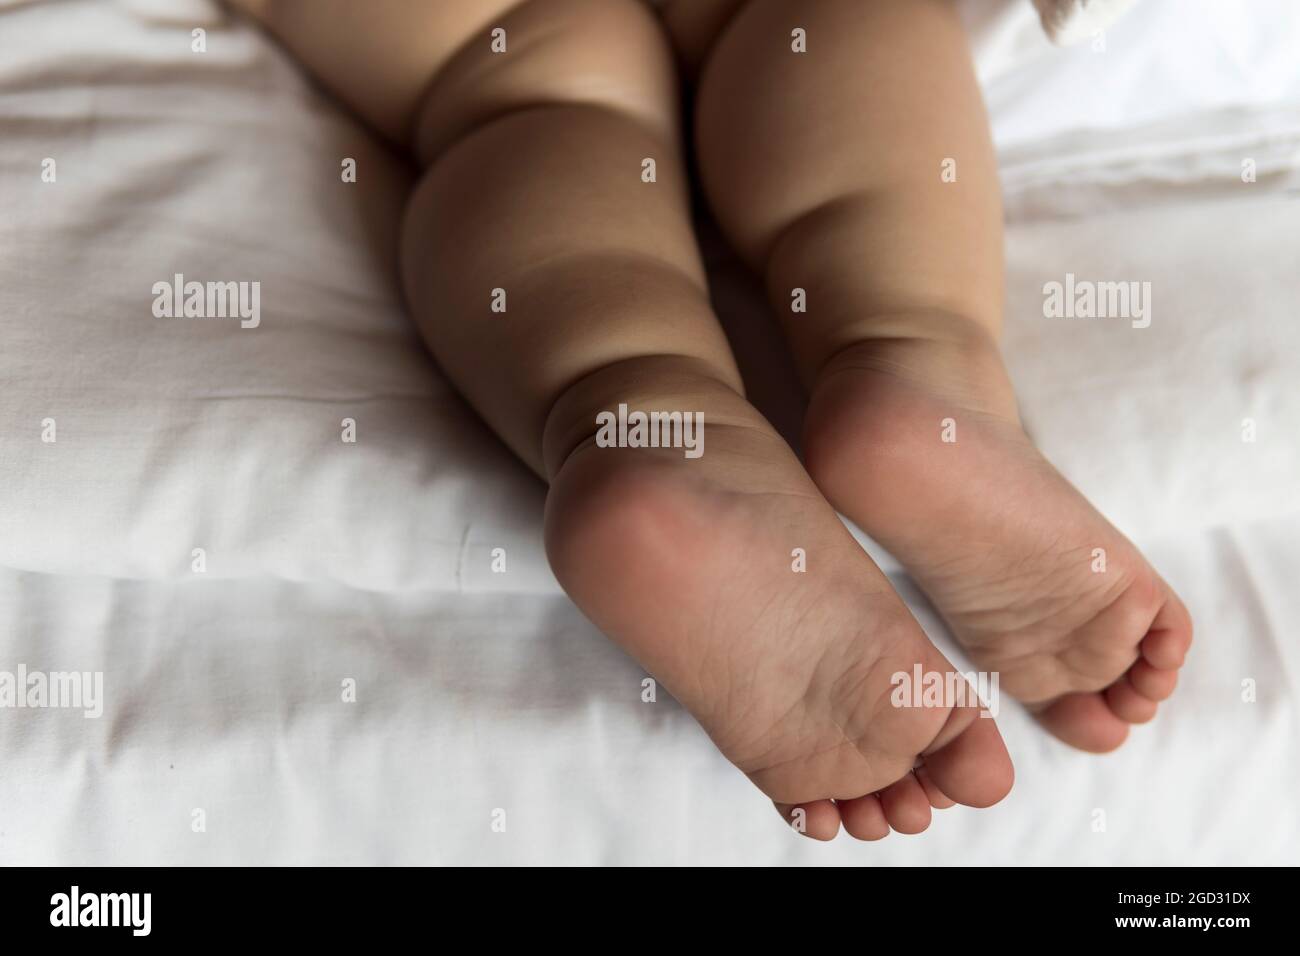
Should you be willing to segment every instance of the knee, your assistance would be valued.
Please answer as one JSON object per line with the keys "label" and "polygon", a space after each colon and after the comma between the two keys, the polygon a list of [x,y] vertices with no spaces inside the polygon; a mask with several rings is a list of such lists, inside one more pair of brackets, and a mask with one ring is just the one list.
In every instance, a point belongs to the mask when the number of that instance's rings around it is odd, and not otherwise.
{"label": "knee", "polygon": [[417,115],[414,142],[421,162],[427,164],[452,143],[480,125],[518,110],[544,105],[585,104],[606,108],[629,116],[667,137],[677,137],[677,87],[674,62],[668,38],[657,17],[641,0],[528,0],[511,8],[491,30],[466,44],[435,77]]}

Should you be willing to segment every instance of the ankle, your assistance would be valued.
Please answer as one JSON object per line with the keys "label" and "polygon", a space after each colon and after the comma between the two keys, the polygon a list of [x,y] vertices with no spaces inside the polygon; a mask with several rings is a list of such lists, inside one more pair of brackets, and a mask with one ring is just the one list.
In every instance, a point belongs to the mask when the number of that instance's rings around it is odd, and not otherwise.
{"label": "ankle", "polygon": [[[702,449],[703,436],[696,433],[702,418],[711,426],[746,421],[755,413],[739,391],[739,381],[733,374],[694,357],[670,355],[649,355],[619,361],[596,370],[571,385],[554,404],[545,424],[543,450],[547,479],[553,481],[563,466],[578,450],[608,436],[608,429],[601,426],[612,418],[619,436],[628,434],[624,424],[631,416],[658,413],[673,417],[669,426],[672,434]],[[684,446],[676,455],[692,451]]]}
{"label": "ankle", "polygon": [[848,373],[885,375],[905,385],[915,386],[964,407],[1008,418],[1016,418],[1015,396],[997,342],[986,326],[973,320],[948,313],[927,312],[885,316],[872,326],[871,333],[840,347],[823,362],[811,389],[814,396],[825,390],[828,382]]}
{"label": "ankle", "polygon": [[[823,367],[813,387],[803,430],[804,465],[834,505],[857,499],[868,485],[878,497],[897,491],[902,496],[895,504],[899,509],[916,488],[896,480],[913,462],[927,460],[946,428],[977,421],[1012,435],[1020,430],[1015,395],[995,341],[976,326],[959,327],[955,323],[944,327],[942,335],[910,334],[859,340],[837,351]],[[929,332],[935,327],[919,323],[905,328]]]}

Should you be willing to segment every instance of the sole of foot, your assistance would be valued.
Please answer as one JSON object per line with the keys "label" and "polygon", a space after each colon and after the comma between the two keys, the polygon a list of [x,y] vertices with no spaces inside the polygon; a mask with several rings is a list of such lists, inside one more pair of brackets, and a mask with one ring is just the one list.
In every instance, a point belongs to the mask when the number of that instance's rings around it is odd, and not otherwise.
{"label": "sole of foot", "polygon": [[[627,651],[696,718],[722,753],[771,799],[787,822],[813,839],[832,839],[841,827],[864,841],[926,829],[934,807],[993,805],[1012,787],[1012,765],[994,722],[976,705],[901,707],[891,700],[894,675],[911,673],[918,662],[926,672],[949,673],[955,669],[929,641],[877,567],[854,541],[785,443],[739,395],[708,398],[705,454],[693,460],[672,448],[607,448],[588,440],[568,454],[552,481],[546,516],[547,551],[558,580],[592,621]],[[669,410],[697,407],[662,396],[638,407]]]}
{"label": "sole of foot", "polygon": [[1036,449],[1020,425],[1009,380],[994,341],[976,333],[958,339],[895,339],[854,345],[830,360],[813,393],[805,428],[805,456],[809,472],[832,504],[898,558],[930,598],[980,670],[1000,673],[1000,687],[1027,705],[1050,732],[1078,749],[1104,753],[1124,743],[1131,725],[1150,721],[1174,688],[1192,637],[1192,621],[1182,602],[1136,549]]}

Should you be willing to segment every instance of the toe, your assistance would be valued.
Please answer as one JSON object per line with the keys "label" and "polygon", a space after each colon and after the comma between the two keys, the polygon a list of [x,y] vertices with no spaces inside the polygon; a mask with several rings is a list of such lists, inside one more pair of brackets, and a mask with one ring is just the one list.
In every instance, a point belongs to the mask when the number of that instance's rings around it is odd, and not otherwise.
{"label": "toe", "polygon": [[926,767],[922,765],[916,768],[914,773],[921,785],[932,807],[936,809],[946,809],[955,805],[955,801],[948,797],[933,781]]}
{"label": "toe", "polygon": [[1103,692],[1108,705],[1117,718],[1132,724],[1148,723],[1156,714],[1159,704],[1135,690],[1126,673]]}
{"label": "toe", "polygon": [[940,747],[923,755],[928,777],[941,793],[957,803],[975,807],[988,807],[998,802],[1010,791],[1014,777],[1011,760],[993,719],[979,716],[979,711],[971,708],[957,708],[948,719],[951,726],[955,720],[964,722],[964,728]]}
{"label": "toe", "polygon": [[1142,657],[1155,669],[1172,670],[1181,667],[1192,642],[1193,625],[1189,612],[1177,596],[1169,592],[1167,599],[1158,612],[1141,644]]}
{"label": "toe", "polygon": [[1132,665],[1128,672],[1128,679],[1134,690],[1151,701],[1159,702],[1171,696],[1177,684],[1179,671],[1175,669],[1156,669],[1144,659],[1140,659]]}
{"label": "toe", "polygon": [[890,827],[879,798],[876,794],[868,794],[862,797],[838,802],[837,806],[846,831],[858,840],[871,841],[879,840],[890,834]]}
{"label": "toe", "polygon": [[1115,749],[1123,743],[1129,732],[1129,725],[1117,716],[1100,692],[1070,694],[1059,698],[1034,713],[1037,719],[1053,734],[1066,743],[1079,749],[1095,753],[1104,753]]}
{"label": "toe", "polygon": [[931,820],[931,810],[930,803],[921,785],[914,775],[910,772],[904,777],[880,791],[880,804],[890,825],[895,831],[905,834],[917,834],[928,828]]}
{"label": "toe", "polygon": [[826,799],[797,804],[774,804],[786,823],[799,832],[813,839],[821,841],[829,841],[835,838],[840,828],[840,812],[832,800]]}

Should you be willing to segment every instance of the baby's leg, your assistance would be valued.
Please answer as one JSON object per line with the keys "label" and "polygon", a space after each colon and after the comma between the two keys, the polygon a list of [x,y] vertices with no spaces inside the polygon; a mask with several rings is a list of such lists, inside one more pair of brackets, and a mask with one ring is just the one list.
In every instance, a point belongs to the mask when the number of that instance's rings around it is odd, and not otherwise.
{"label": "baby's leg", "polygon": [[1047,726],[1068,742],[1093,751],[1114,748],[1170,694],[1190,640],[1191,622],[1180,601],[1133,547],[1042,458],[1021,430],[1012,389],[995,344],[1003,309],[1001,216],[995,162],[962,28],[952,5],[944,0],[812,0],[794,5],[780,0],[711,0],[733,12],[728,25],[714,36],[701,76],[696,120],[699,161],[708,197],[725,232],[763,277],[813,397],[804,431],[808,469],[831,501],[904,562],[984,669],[1001,671],[1004,688],[1037,708]]}
{"label": "baby's leg", "polygon": [[[672,56],[657,19],[633,0],[530,0],[484,22],[440,69],[416,114],[416,150],[426,170],[406,213],[402,268],[414,314],[443,368],[496,432],[549,483],[546,544],[557,576],[580,608],[645,666],[700,722],[721,750],[810,835],[829,839],[841,823],[859,838],[923,829],[934,805],[993,803],[1010,788],[1011,767],[992,720],[977,718],[978,706],[890,707],[895,673],[950,672],[952,667],[926,639],[879,571],[859,549],[786,445],[743,397],[736,368],[710,306],[692,229],[680,140]],[[596,442],[597,416],[622,404],[634,412],[702,413],[705,426],[694,449],[603,447]],[[505,52],[492,52],[491,28],[501,28]],[[480,0],[442,0],[441,9],[452,10]]]}
{"label": "baby's leg", "polygon": [[[969,707],[902,710],[887,706],[891,675],[921,662],[928,671],[950,671],[872,563],[858,549],[786,445],[743,397],[737,371],[710,306],[692,230],[670,50],[657,22],[641,5],[623,0],[552,0],[518,7],[500,22],[516,55],[491,53],[485,42],[472,42],[439,77],[424,108],[421,142],[429,169],[409,209],[403,265],[415,312],[442,365],[498,433],[552,485],[547,504],[547,545],[557,576],[584,611],[647,668],[696,716],[723,752],[787,812],[802,804],[809,834],[832,836],[841,817],[856,836],[882,836],[886,818],[910,832],[929,821],[929,804],[911,771],[916,756],[925,752],[930,777],[950,798],[980,806],[1000,799],[1010,784],[1010,767],[995,728]],[[703,415],[705,442],[697,459],[680,448],[602,448],[595,440],[597,415],[628,409]],[[797,547],[807,554],[808,573],[792,571]],[[490,309],[494,288],[506,294],[504,312]]]}

